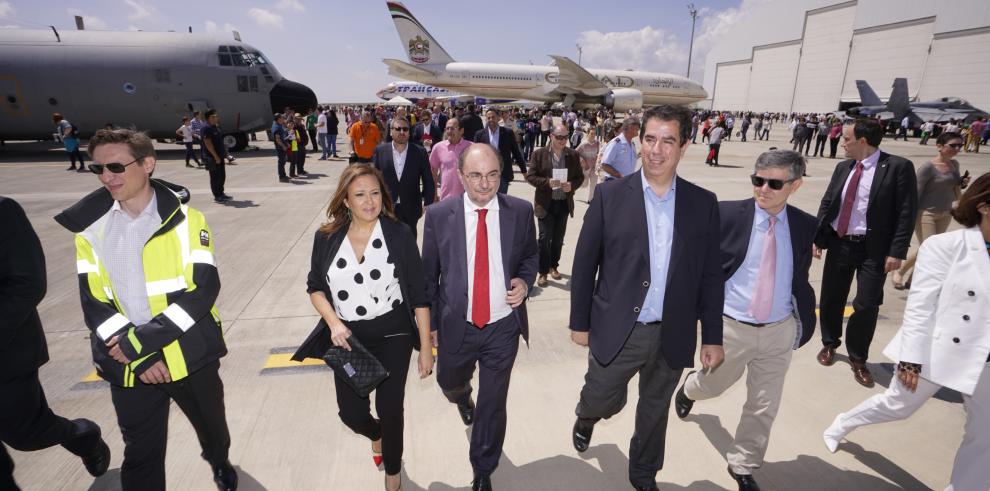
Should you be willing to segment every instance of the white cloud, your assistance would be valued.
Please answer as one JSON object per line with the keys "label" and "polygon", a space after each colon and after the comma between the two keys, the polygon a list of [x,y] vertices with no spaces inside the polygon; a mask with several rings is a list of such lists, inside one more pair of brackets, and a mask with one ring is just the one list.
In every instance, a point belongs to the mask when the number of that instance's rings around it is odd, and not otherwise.
{"label": "white cloud", "polygon": [[85,14],[82,10],[75,8],[67,8],[66,10],[69,15],[73,16],[77,15],[83,17],[85,29],[102,30],[112,30],[108,23],[104,20],[102,18]]}
{"label": "white cloud", "polygon": [[128,16],[128,20],[134,21],[144,19],[153,16],[153,7],[144,4],[136,0],[123,0],[133,10]]}
{"label": "white cloud", "polygon": [[205,28],[205,32],[210,33],[228,33],[232,31],[236,31],[239,29],[237,27],[226,21],[221,28],[214,20],[208,20],[204,22]]}
{"label": "white cloud", "polygon": [[280,0],[277,4],[277,9],[282,10],[292,10],[298,12],[302,12],[306,10],[305,6],[297,0]]}
{"label": "white cloud", "polygon": [[692,80],[703,80],[704,76],[706,60],[711,49],[722,41],[732,28],[742,22],[759,6],[771,0],[742,0],[739,7],[733,7],[719,11],[713,10],[707,7],[700,9],[698,14],[699,22],[698,30],[695,37],[694,50],[695,56],[692,65]]}
{"label": "white cloud", "polygon": [[577,41],[582,47],[582,65],[598,68],[626,69],[628,68],[655,71],[670,71],[685,63],[687,58],[687,51],[678,41],[676,36],[661,29],[648,26],[636,31],[616,32],[583,31]]}
{"label": "white cloud", "polygon": [[280,15],[265,9],[255,7],[248,10],[248,15],[260,26],[264,28],[272,28],[281,29],[283,26],[283,17]]}
{"label": "white cloud", "polygon": [[0,18],[6,18],[11,16],[16,11],[9,1],[0,1]]}

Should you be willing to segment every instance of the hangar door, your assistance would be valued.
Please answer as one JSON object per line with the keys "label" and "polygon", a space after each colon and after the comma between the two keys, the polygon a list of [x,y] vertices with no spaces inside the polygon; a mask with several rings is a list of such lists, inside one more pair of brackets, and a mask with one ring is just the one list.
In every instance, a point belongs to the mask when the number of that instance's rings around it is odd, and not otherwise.
{"label": "hangar door", "polygon": [[859,79],[866,80],[882,100],[889,97],[893,80],[901,76],[908,79],[909,96],[917,95],[933,33],[934,16],[890,25],[867,28],[854,32],[849,62],[841,97],[843,101],[860,101],[855,81]]}
{"label": "hangar door", "polygon": [[716,64],[716,75],[712,109],[726,111],[738,111],[748,109],[746,99],[748,93],[751,64],[750,60],[734,61]]}
{"label": "hangar door", "polygon": [[832,111],[838,109],[843,80],[843,75],[849,55],[849,47],[856,10],[856,4],[853,2],[807,12],[805,28],[792,111],[800,113]]}
{"label": "hangar door", "polygon": [[984,28],[948,33],[937,34],[934,39],[924,78],[919,89],[918,98],[923,101],[933,100],[944,97],[961,97],[976,107],[990,112],[990,92],[987,88],[987,82],[990,78],[990,60],[987,56],[987,48],[990,44],[990,28]]}
{"label": "hangar door", "polygon": [[746,109],[758,112],[789,112],[791,105],[791,101],[800,53],[800,39],[790,42],[782,43],[754,48],[749,86],[749,92]]}

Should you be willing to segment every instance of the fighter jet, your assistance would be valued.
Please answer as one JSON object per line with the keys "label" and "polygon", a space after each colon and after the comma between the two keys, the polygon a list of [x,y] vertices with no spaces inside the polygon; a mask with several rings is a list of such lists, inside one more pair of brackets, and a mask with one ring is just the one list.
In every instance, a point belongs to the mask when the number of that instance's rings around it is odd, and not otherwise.
{"label": "fighter jet", "polygon": [[865,80],[856,80],[856,85],[863,105],[849,109],[846,113],[853,116],[875,116],[887,121],[899,123],[905,116],[909,116],[912,123],[916,125],[925,121],[947,121],[951,119],[962,120],[970,122],[981,116],[986,117],[988,113],[972,106],[966,101],[957,97],[943,97],[934,101],[909,102],[907,78],[895,78],[890,97],[885,105]]}
{"label": "fighter jet", "polygon": [[235,32],[232,39],[219,39],[211,35],[174,32],[57,31],[53,29],[0,29],[0,125],[0,140],[33,139],[51,139],[54,129],[51,113],[58,112],[74,124],[84,138],[107,125],[145,130],[152,138],[172,138],[184,115],[190,115],[195,110],[218,109],[225,145],[232,150],[242,150],[248,143],[247,133],[270,127],[273,112],[289,107],[301,112],[318,105],[314,92],[302,84],[285,79],[259,50],[241,41]]}

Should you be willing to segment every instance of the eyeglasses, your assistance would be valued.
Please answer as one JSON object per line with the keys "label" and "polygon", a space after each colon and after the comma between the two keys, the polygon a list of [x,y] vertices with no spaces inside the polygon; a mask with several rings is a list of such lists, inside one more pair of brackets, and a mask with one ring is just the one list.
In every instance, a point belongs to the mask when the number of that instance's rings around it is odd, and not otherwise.
{"label": "eyeglasses", "polygon": [[945,145],[953,149],[958,150],[962,148],[964,144],[960,143],[955,143],[957,144],[951,144]]}
{"label": "eyeglasses", "polygon": [[99,175],[103,174],[104,170],[105,169],[115,174],[119,174],[125,172],[126,167],[142,159],[143,158],[138,158],[126,164],[117,163],[97,164],[89,164],[89,170],[93,173]]}
{"label": "eyeglasses", "polygon": [[770,179],[758,176],[754,174],[750,176],[751,178],[751,183],[756,187],[762,187],[767,183],[772,190],[781,190],[786,183],[792,182],[796,179],[783,180],[775,179]]}
{"label": "eyeglasses", "polygon": [[565,141],[569,138],[568,135],[560,135],[554,134],[553,137],[557,140],[561,141]]}
{"label": "eyeglasses", "polygon": [[392,129],[393,131],[402,132],[408,132],[410,128],[406,127],[393,127]]}
{"label": "eyeglasses", "polygon": [[493,171],[487,174],[484,174],[473,172],[466,174],[462,174],[467,180],[473,184],[479,184],[483,178],[487,182],[495,182],[500,179],[501,171]]}

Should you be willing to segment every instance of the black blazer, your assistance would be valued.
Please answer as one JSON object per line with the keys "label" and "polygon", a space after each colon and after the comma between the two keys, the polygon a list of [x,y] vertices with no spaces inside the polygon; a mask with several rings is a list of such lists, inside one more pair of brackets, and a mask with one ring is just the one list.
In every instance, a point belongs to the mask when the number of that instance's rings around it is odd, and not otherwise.
{"label": "black blazer", "polygon": [[34,372],[49,360],[45,336],[37,307],[46,294],[46,275],[45,260],[42,246],[25,213],[18,203],[12,199],[0,196],[0,229],[4,233],[0,240],[0,382]]}
{"label": "black blazer", "polygon": [[[869,256],[882,261],[885,256],[902,259],[906,259],[917,216],[917,189],[914,165],[910,160],[881,151],[872,182],[867,213],[866,251]],[[837,164],[827,189],[822,199],[817,216],[818,226],[815,243],[820,249],[828,249],[829,241],[837,235],[830,224],[841,211],[843,187],[856,161],[850,158]]]}
{"label": "black blazer", "polygon": [[373,165],[382,172],[390,195],[396,206],[396,214],[405,217],[419,218],[422,214],[423,207],[432,203],[436,195],[436,191],[428,155],[425,149],[419,145],[408,144],[405,164],[401,180],[397,178],[394,165],[392,143],[385,143],[377,146],[372,157]]}
{"label": "black blazer", "polygon": [[[795,350],[809,341],[814,332],[817,319],[815,310],[816,302],[815,292],[809,281],[809,271],[812,261],[812,247],[817,225],[816,217],[788,204],[786,210],[793,258],[792,303],[795,309],[793,314],[797,323],[799,335],[795,337]],[[723,278],[726,281],[732,277],[744,261],[749,247],[755,210],[755,200],[751,198],[744,200],[719,202],[722,238],[721,246]]]}
{"label": "black blazer", "polygon": [[[602,364],[609,365],[623,347],[637,320],[650,284],[649,239],[641,171],[599,185],[586,214],[575,251],[571,287],[570,330],[589,331],[591,353]],[[699,320],[703,345],[722,345],[722,314],[724,299],[724,284],[719,247],[721,236],[718,204],[714,194],[678,177],[676,181],[674,232],[664,301],[661,350],[669,366],[675,369],[693,366]]]}
{"label": "black blazer", "polygon": [[[382,216],[380,222],[386,246],[395,264],[404,304],[409,316],[414,342],[414,348],[419,349],[419,338],[414,313],[415,307],[429,307],[426,297],[422,261],[415,239],[407,225]],[[307,280],[307,293],[311,294],[318,291],[323,291],[329,302],[333,305],[332,287],[327,283],[327,273],[348,231],[348,225],[329,235],[318,230],[315,234],[311,260],[311,267]],[[322,359],[323,355],[332,345],[328,324],[321,318],[310,334],[291,358],[298,361],[308,358]]]}
{"label": "black blazer", "polygon": [[434,144],[438,143],[444,139],[445,126],[448,121],[448,117],[441,112],[435,122],[432,113],[430,117],[429,133]]}
{"label": "black blazer", "polygon": [[[425,272],[427,297],[431,306],[432,329],[437,330],[439,348],[449,353],[456,353],[461,346],[467,324],[468,282],[464,200],[464,194],[441,201],[427,208],[423,236],[423,263]],[[499,224],[504,281],[508,292],[511,278],[521,278],[530,289],[536,278],[539,257],[535,231],[533,209],[528,201],[502,194],[497,194],[499,206]],[[523,336],[528,343],[528,318],[525,302],[513,310]]]}
{"label": "black blazer", "polygon": [[[522,170],[526,168],[526,161],[519,147],[514,134],[510,129],[500,126],[498,131],[499,145],[498,150],[502,160],[502,173],[501,177],[503,181],[512,181],[514,178],[513,163],[518,164]],[[483,128],[474,134],[473,142],[489,144],[491,143],[487,128]]]}

